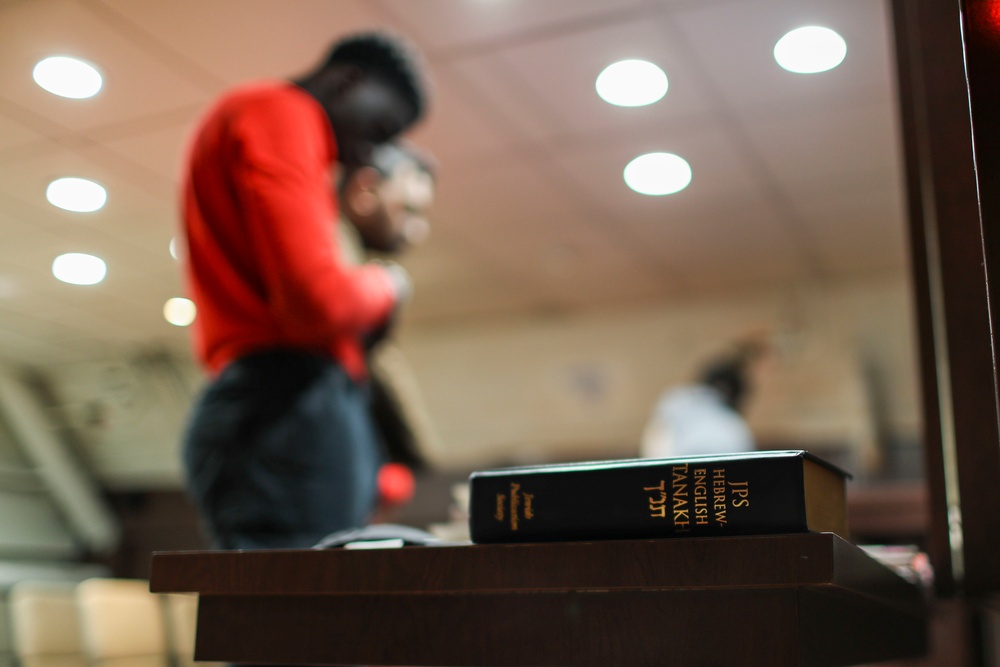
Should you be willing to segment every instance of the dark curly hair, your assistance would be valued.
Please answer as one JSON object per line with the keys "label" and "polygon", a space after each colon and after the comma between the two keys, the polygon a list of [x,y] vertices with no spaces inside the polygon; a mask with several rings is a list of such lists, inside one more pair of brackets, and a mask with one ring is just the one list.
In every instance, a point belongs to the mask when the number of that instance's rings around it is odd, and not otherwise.
{"label": "dark curly hair", "polygon": [[343,194],[352,177],[358,170],[368,167],[374,168],[379,174],[381,178],[388,178],[399,165],[405,163],[413,163],[418,170],[428,175],[435,180],[437,176],[437,163],[431,154],[408,142],[397,141],[384,143],[374,147],[368,161],[362,164],[346,165],[338,183],[338,193]]}
{"label": "dark curly hair", "polygon": [[354,34],[343,38],[335,42],[323,64],[323,68],[344,64],[355,66],[385,78],[402,92],[414,109],[414,121],[420,119],[426,111],[429,96],[428,83],[424,77],[422,64],[416,50],[403,38],[386,32],[377,31]]}
{"label": "dark curly hair", "polygon": [[702,371],[700,378],[701,383],[710,386],[720,392],[726,404],[735,410],[739,410],[747,390],[742,360],[724,359],[711,364]]}
{"label": "dark curly hair", "polygon": [[396,167],[402,163],[412,163],[421,171],[435,178],[438,164],[430,154],[408,142],[399,141],[382,144],[373,148],[370,165],[374,168],[384,177],[390,176]]}

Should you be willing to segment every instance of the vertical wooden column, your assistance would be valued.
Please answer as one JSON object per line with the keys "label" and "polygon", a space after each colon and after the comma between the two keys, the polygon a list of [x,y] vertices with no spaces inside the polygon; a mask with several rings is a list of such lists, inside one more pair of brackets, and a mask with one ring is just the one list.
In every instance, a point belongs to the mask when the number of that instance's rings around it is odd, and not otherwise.
{"label": "vertical wooden column", "polygon": [[[1000,204],[1000,61],[1000,3],[996,0],[963,0],[963,29],[981,222],[980,228],[991,321],[993,364],[990,368],[993,382],[993,414],[984,411],[980,416],[984,422],[993,416],[992,433],[997,431],[998,387],[997,351],[1000,340]],[[959,474],[962,487],[966,548],[967,590],[973,593],[995,593],[1000,590],[1000,561],[997,557],[996,541],[1000,531],[1000,439],[984,437],[982,441],[960,449]]]}
{"label": "vertical wooden column", "polygon": [[[960,590],[976,596],[1000,589],[1000,563],[992,545],[1000,527],[1000,440],[996,361],[996,312],[993,280],[1000,270],[1000,252],[992,240],[1000,223],[1000,208],[980,207],[980,196],[989,188],[991,198],[1000,196],[986,172],[993,169],[999,125],[996,100],[988,101],[988,87],[1000,77],[995,39],[983,35],[999,4],[992,0],[892,0],[906,165],[915,300],[919,331],[927,455],[927,471],[932,507],[931,549],[942,592]],[[974,103],[970,120],[970,95]]]}
{"label": "vertical wooden column", "polygon": [[939,284],[939,262],[937,257],[929,258],[928,235],[931,234],[931,247],[936,248],[936,229],[927,227],[935,218],[932,198],[925,205],[923,181],[932,182],[931,164],[928,131],[927,92],[924,77],[920,8],[906,0],[892,0],[899,99],[905,166],[912,280],[918,339],[926,478],[930,501],[930,526],[928,548],[937,575],[936,580],[940,592],[948,594],[954,591],[953,561],[949,544],[941,414],[939,402],[946,396],[939,390],[936,352],[944,346],[935,340],[934,313],[940,306],[932,307],[932,293],[939,301],[939,290],[931,290],[931,271],[935,272],[935,282]]}

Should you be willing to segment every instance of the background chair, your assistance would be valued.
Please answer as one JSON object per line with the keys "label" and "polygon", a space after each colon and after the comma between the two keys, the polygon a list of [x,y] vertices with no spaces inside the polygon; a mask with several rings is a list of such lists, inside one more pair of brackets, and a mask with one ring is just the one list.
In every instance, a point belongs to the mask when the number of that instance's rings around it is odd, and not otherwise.
{"label": "background chair", "polygon": [[169,651],[175,667],[218,667],[224,663],[207,662],[203,661],[195,663],[194,654],[196,631],[198,596],[194,594],[167,594],[163,596],[166,606],[168,639]]}
{"label": "background chair", "polygon": [[126,579],[92,578],[79,583],[76,588],[76,599],[80,614],[83,645],[93,667],[169,667],[163,605],[159,595],[149,593],[147,581]]}
{"label": "background chair", "polygon": [[80,630],[80,620],[76,604],[75,583],[64,582],[24,581],[13,585],[8,596],[11,636],[14,652],[22,667],[87,667],[88,663],[84,650]]}

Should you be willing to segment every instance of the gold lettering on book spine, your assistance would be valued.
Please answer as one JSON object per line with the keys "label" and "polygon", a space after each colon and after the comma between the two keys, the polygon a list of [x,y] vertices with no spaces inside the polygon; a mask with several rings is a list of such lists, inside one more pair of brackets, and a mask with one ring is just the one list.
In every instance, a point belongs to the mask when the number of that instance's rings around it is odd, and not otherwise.
{"label": "gold lettering on book spine", "polygon": [[666,518],[666,503],[667,497],[665,480],[661,480],[657,486],[643,487],[643,491],[652,492],[648,498],[648,504],[650,512],[650,516],[656,518]]}
{"label": "gold lettering on book spine", "polygon": [[494,517],[497,521],[503,522],[505,517],[506,494],[498,493],[496,496],[496,505]]}
{"label": "gold lettering on book spine", "polygon": [[728,484],[731,495],[733,499],[732,506],[736,508],[750,507],[750,492],[748,480],[742,482],[729,482]]}
{"label": "gold lettering on book spine", "polygon": [[717,468],[712,470],[712,507],[716,524],[722,526],[727,524],[726,479],[726,472],[725,468]]}
{"label": "gold lettering on book spine", "polygon": [[708,526],[710,522],[709,507],[709,492],[707,480],[708,472],[706,468],[695,468],[693,472],[694,522],[696,526]]}
{"label": "gold lettering on book spine", "polygon": [[533,505],[534,494],[523,493],[522,495],[524,502],[524,516],[525,520],[529,520],[534,518],[534,514]]}
{"label": "gold lettering on book spine", "polygon": [[672,466],[672,482],[671,486],[672,496],[672,514],[674,529],[679,533],[685,533],[690,531],[691,523],[691,511],[689,475],[689,465],[685,463]]}
{"label": "gold lettering on book spine", "polygon": [[519,527],[519,513],[518,511],[521,503],[520,488],[520,484],[512,482],[510,486],[510,526],[512,531],[517,531]]}

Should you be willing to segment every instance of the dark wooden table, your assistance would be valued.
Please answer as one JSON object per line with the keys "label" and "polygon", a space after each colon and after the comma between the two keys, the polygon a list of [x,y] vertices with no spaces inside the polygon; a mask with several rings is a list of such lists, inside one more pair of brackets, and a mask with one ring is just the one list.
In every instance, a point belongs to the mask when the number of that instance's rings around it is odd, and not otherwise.
{"label": "dark wooden table", "polygon": [[200,660],[291,664],[583,666],[741,666],[846,665],[920,655],[926,651],[926,614],[920,591],[852,545],[829,533],[774,536],[382,549],[156,553],[152,559],[152,592],[195,592],[200,594],[196,656]]}

